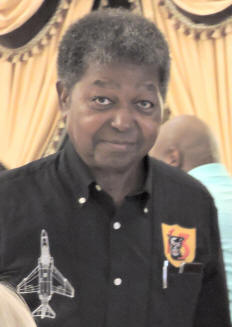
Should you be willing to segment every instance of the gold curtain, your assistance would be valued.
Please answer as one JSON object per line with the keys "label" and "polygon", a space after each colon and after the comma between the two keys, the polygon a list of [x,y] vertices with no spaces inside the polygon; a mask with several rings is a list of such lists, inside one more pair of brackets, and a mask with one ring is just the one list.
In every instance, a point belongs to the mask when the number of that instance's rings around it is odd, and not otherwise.
{"label": "gold curtain", "polygon": [[45,0],[33,0],[35,1],[27,0],[1,0],[0,3],[0,35],[6,34],[18,28],[25,23],[28,19],[32,17],[36,12],[44,1]]}
{"label": "gold curtain", "polygon": [[[194,114],[208,124],[214,132],[219,142],[222,160],[231,173],[232,171],[232,67],[232,36],[231,19],[215,26],[198,26],[193,24],[187,19],[180,16],[170,4],[170,0],[159,1],[155,0],[142,0],[143,11],[143,15],[155,22],[163,32],[166,37],[170,47],[172,61],[171,78],[169,90],[167,98],[167,103],[174,115],[183,114]],[[231,3],[231,1],[216,1],[209,1],[216,8],[218,2]],[[190,1],[182,0],[174,0],[176,2],[190,4]],[[202,4],[207,1],[199,0]]]}
{"label": "gold curtain", "polygon": [[[91,9],[93,4],[93,0],[61,0],[57,8],[56,12],[43,29],[25,46],[13,50],[0,46],[0,121],[0,161],[8,168],[14,168],[30,161],[41,157],[45,150],[57,126],[60,116],[55,86],[56,78],[56,59],[58,44],[64,32],[72,22],[88,13]],[[29,1],[28,6],[34,4],[34,1]],[[22,19],[24,22],[24,15]]]}
{"label": "gold curtain", "polygon": [[227,8],[232,4],[231,0],[172,0],[176,5],[184,10],[193,14],[200,15],[209,15],[217,13]]}

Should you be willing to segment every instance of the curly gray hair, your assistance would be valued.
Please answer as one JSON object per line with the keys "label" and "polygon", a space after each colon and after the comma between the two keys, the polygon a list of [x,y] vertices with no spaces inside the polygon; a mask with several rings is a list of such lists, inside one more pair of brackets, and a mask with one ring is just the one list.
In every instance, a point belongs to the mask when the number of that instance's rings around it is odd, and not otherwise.
{"label": "curly gray hair", "polygon": [[162,34],[156,26],[156,25],[143,17],[122,9],[106,9],[92,12],[70,26],[60,43],[58,57],[58,74],[59,78],[70,91],[74,85],[82,76],[85,72],[89,64],[94,63],[105,64],[115,62],[126,62],[139,65],[153,65],[158,75],[158,81],[161,94],[164,100],[166,94],[170,68],[170,60],[168,46]]}

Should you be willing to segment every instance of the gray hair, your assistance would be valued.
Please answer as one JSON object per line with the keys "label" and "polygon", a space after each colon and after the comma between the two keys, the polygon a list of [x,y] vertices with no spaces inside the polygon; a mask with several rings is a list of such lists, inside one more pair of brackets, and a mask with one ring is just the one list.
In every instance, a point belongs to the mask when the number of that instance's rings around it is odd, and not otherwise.
{"label": "gray hair", "polygon": [[128,10],[116,9],[107,9],[92,12],[70,26],[60,43],[58,57],[58,74],[59,78],[70,91],[86,71],[88,64],[95,63],[105,64],[115,62],[126,62],[139,65],[150,65],[154,67],[158,75],[158,81],[161,94],[164,100],[166,94],[170,68],[170,60],[168,46],[162,34],[155,24],[141,16],[130,13]]}

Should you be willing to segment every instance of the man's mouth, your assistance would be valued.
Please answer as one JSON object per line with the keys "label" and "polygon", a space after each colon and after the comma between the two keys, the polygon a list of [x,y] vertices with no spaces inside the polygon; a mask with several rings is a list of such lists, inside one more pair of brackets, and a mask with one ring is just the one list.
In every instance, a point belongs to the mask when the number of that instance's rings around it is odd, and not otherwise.
{"label": "man's mouth", "polygon": [[109,145],[112,149],[113,150],[117,150],[124,151],[128,150],[133,147],[135,147],[136,143],[135,141],[131,141],[115,140],[102,140],[100,143],[107,145],[105,146]]}

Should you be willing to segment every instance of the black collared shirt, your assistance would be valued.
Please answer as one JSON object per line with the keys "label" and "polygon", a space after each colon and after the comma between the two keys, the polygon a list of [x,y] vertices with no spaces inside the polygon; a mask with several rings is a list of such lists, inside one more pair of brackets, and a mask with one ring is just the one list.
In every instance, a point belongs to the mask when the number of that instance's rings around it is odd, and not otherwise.
{"label": "black collared shirt", "polygon": [[[102,190],[74,150],[69,142],[64,151],[17,169],[2,174],[0,178],[0,279],[16,285],[38,265],[41,254],[40,238],[41,230],[46,229],[49,239],[50,253],[54,260],[54,265],[72,285],[75,290],[75,297],[71,298],[52,293],[58,285],[56,280],[52,279],[50,306],[56,313],[55,319],[37,319],[38,327],[194,327],[229,327],[229,316],[216,213],[211,197],[202,186],[186,174],[154,160],[145,158],[147,176],[143,189],[136,195],[126,197],[120,208],[115,207],[110,196]],[[168,254],[164,246],[169,234],[162,234],[164,224],[171,231],[176,228],[179,232],[196,230],[197,239],[187,244],[189,260],[198,265],[188,265],[185,272],[180,274],[178,269],[170,263],[167,274],[167,288],[163,282],[163,266]],[[38,292],[24,294],[25,299],[34,311],[41,303]],[[195,254],[190,259],[190,252]],[[37,285],[39,280],[35,278]]]}

